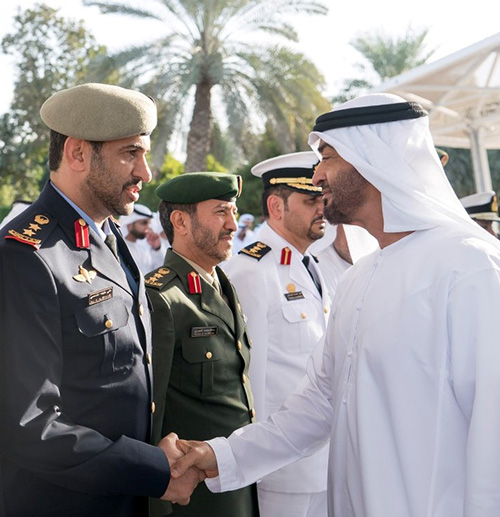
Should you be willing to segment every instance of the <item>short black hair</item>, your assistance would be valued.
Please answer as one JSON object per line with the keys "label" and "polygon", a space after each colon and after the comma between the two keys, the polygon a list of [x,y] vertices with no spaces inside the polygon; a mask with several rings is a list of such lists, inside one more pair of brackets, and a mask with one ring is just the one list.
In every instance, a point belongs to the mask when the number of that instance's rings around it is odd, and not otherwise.
{"label": "short black hair", "polygon": [[[56,171],[59,169],[62,159],[63,155],[64,145],[68,137],[69,136],[64,135],[53,130],[51,130],[50,133],[49,156],[49,169],[52,171]],[[91,141],[90,143],[95,154],[99,154],[102,148],[104,142],[97,142]]]}
{"label": "short black hair", "polygon": [[281,185],[279,186],[264,189],[262,196],[262,204],[263,214],[266,219],[270,218],[269,217],[269,213],[267,205],[267,200],[271,195],[275,195],[283,199],[286,209],[288,206],[288,199],[294,190],[288,188]]}
{"label": "short black hair", "polygon": [[162,200],[159,205],[158,209],[160,222],[166,235],[168,242],[172,245],[174,238],[174,229],[170,217],[173,211],[178,210],[185,212],[190,215],[196,214],[197,208],[197,204],[180,204],[172,203]]}

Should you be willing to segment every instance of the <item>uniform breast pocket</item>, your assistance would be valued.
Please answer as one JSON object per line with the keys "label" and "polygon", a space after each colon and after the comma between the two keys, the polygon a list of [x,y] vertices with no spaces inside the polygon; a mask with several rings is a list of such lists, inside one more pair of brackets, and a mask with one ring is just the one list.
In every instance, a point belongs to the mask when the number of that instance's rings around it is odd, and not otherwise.
{"label": "uniform breast pocket", "polygon": [[323,329],[318,311],[314,304],[301,301],[292,301],[282,305],[282,313],[284,321],[283,330],[283,347],[291,353],[299,353],[310,352],[320,340],[322,337]]}
{"label": "uniform breast pocket", "polygon": [[124,301],[119,298],[112,299],[81,309],[75,314],[79,331],[85,336],[92,340],[89,344],[89,348],[93,346],[93,342],[101,344],[101,351],[103,355],[101,365],[101,369],[104,374],[126,370],[132,366],[134,353],[134,341],[127,327],[130,316]]}
{"label": "uniform breast pocket", "polygon": [[181,344],[182,348],[183,366],[180,380],[183,391],[187,393],[195,391],[194,395],[210,396],[223,391],[227,381],[226,370],[226,361],[223,344],[214,338],[206,337],[199,338],[183,338]]}

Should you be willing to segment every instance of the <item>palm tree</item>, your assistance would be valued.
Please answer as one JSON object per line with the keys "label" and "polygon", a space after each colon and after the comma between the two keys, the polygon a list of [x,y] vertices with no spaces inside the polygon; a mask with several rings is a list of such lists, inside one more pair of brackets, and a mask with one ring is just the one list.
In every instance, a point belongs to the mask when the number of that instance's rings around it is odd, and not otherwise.
{"label": "palm tree", "polygon": [[415,30],[409,27],[404,35],[400,37],[392,37],[380,32],[370,33],[360,35],[350,41],[350,45],[362,55],[365,61],[357,64],[357,68],[361,71],[362,75],[354,79],[346,79],[340,93],[333,99],[333,103],[344,102],[373,87],[375,82],[379,83],[423,64],[432,56],[435,50],[425,51],[425,40],[429,29]]}
{"label": "palm tree", "polygon": [[144,0],[139,8],[121,2],[84,0],[84,5],[99,7],[103,14],[111,13],[162,21],[165,26],[165,36],[155,41],[125,49],[101,61],[95,73],[97,78],[107,76],[112,68],[120,70],[120,85],[138,87],[160,100],[160,123],[155,133],[156,145],[160,147],[156,161],[166,152],[166,145],[176,127],[182,126],[186,107],[193,106],[186,147],[185,171],[203,170],[209,150],[211,131],[214,119],[227,128],[236,148],[245,156],[251,147],[252,137],[268,123],[284,141],[284,147],[293,150],[298,128],[329,106],[322,95],[323,78],[314,65],[301,54],[281,44],[297,41],[297,34],[286,20],[286,15],[299,13],[326,14],[327,9],[320,1],[310,0]]}

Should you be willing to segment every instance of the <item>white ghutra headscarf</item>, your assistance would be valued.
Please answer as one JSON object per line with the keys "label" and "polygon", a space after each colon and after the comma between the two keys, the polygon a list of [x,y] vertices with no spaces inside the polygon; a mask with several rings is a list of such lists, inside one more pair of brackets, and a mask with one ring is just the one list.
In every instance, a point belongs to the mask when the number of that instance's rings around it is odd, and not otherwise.
{"label": "white ghutra headscarf", "polygon": [[[317,154],[320,140],[331,146],[367,180],[381,192],[384,221],[384,231],[388,233],[427,229],[446,222],[455,221],[477,230],[477,224],[472,221],[454,192],[445,174],[430,133],[427,114],[416,103],[408,103],[400,97],[390,94],[369,94],[344,103],[328,114],[319,117],[309,137],[309,144]],[[395,118],[384,119],[384,113],[364,115],[364,111],[384,111],[384,105],[398,105],[386,106],[388,110],[415,111],[403,120]],[[326,117],[326,123],[318,124],[322,117]],[[483,231],[478,235],[484,238]],[[366,110],[360,108],[371,107]]]}

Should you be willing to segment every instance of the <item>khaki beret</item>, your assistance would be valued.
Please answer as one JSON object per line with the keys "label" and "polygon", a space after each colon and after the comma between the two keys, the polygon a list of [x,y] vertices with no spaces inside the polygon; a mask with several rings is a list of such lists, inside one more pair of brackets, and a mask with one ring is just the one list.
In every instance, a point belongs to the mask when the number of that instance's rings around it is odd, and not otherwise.
{"label": "khaki beret", "polygon": [[157,125],[157,111],[155,103],[151,98],[139,92],[112,85],[93,83],[88,83],[57,92],[45,101],[40,110],[41,119],[50,129],[64,135],[89,141],[111,141],[138,135],[149,135]]}
{"label": "khaki beret", "polygon": [[194,172],[182,174],[164,183],[157,188],[155,192],[158,197],[163,200],[171,203],[182,204],[193,204],[211,199],[218,199],[228,201],[234,200],[240,196],[242,180],[240,176],[227,173],[213,172]]}

